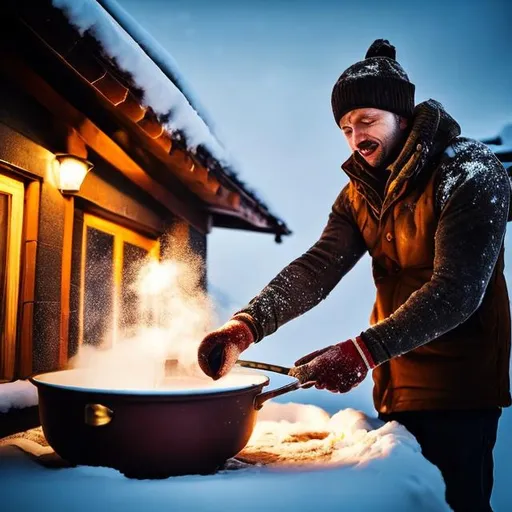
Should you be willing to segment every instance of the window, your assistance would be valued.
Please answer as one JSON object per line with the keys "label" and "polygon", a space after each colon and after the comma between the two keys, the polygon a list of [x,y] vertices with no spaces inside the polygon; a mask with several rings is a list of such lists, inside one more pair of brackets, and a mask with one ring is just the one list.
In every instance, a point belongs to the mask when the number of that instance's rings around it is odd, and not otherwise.
{"label": "window", "polygon": [[119,327],[128,332],[138,323],[137,310],[138,312],[137,295],[133,289],[138,270],[145,261],[158,258],[160,249],[158,240],[153,240],[121,226],[89,214],[85,214],[82,244],[80,329],[79,342],[94,345],[98,345],[105,341],[113,343],[117,340]]}
{"label": "window", "polygon": [[16,335],[18,306],[20,263],[23,216],[24,188],[23,183],[0,174],[0,380],[11,380],[14,376],[16,357]]}

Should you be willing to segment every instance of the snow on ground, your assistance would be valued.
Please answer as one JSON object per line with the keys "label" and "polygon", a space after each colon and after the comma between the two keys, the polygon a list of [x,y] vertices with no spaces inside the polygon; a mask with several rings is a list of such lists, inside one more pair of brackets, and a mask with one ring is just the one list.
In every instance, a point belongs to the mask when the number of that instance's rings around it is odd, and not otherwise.
{"label": "snow on ground", "polygon": [[15,381],[15,382],[0,384],[0,413],[4,413],[13,408],[17,408],[19,409],[31,406],[38,405],[37,388],[28,381],[20,380]]}
{"label": "snow on ground", "polygon": [[424,458],[414,437],[397,423],[384,424],[353,409],[342,410],[332,416],[316,406],[293,403],[283,404],[270,402],[261,411],[252,438],[243,453],[246,460],[256,461],[264,453],[274,455],[274,464],[252,464],[239,469],[225,470],[213,475],[176,477],[163,480],[130,480],[113,469],[81,466],[76,468],[52,469],[44,467],[17,446],[0,446],[0,493],[5,510],[16,512],[38,509],[55,511],[82,510],[136,511],[169,510],[187,511],[276,510],[310,511],[317,507],[359,511],[440,511],[449,510],[444,500],[444,484],[439,470]]}
{"label": "snow on ground", "polygon": [[[495,465],[493,492],[491,502],[494,512],[507,512],[512,510],[512,490],[510,485],[512,472],[512,407],[504,408],[499,424],[497,441],[493,452]],[[357,389],[346,395],[327,393],[312,388],[295,392],[292,397],[295,402],[306,404],[315,404],[331,414],[335,414],[338,409],[348,407],[363,408],[361,396],[357,396]],[[376,414],[372,406],[367,404],[363,409],[370,417]],[[287,400],[287,395],[277,398],[276,401]],[[371,394],[371,386],[367,391]]]}
{"label": "snow on ground", "polygon": [[[389,471],[398,482],[411,476],[415,471],[408,473],[406,468],[395,469],[394,465],[401,465],[406,461],[413,465],[418,463],[418,478],[429,487],[437,478],[424,478],[422,471],[426,462],[417,452],[406,431],[397,434],[395,425],[386,439],[372,410],[365,406],[366,414],[358,413],[351,414],[352,421],[375,429],[368,432],[369,436],[358,433],[368,440],[373,436],[380,436],[379,442],[371,445],[373,450],[383,447],[391,448],[388,458],[374,460],[364,469],[359,467],[356,472],[362,474],[359,481],[347,468],[325,469],[319,472],[302,471],[294,475],[292,471],[277,471],[285,492],[308,481],[307,475],[313,474],[313,480],[318,479],[323,487],[343,485],[336,495],[340,500],[342,495],[351,496],[350,486],[346,486],[344,482],[363,485],[362,479],[366,479],[364,484],[371,490],[373,485],[367,473],[371,472],[376,475],[381,471]],[[287,394],[267,404],[259,414],[259,421],[245,453],[254,457],[254,441],[260,436],[260,445],[268,447],[269,438],[267,428],[281,439],[306,431],[315,432],[324,431],[329,423],[334,424],[334,418],[341,409],[360,408],[359,399],[353,392],[343,396],[313,389],[308,389]],[[29,483],[27,488],[37,492],[46,485],[53,486],[69,485],[74,488],[91,481],[95,492],[105,493],[105,482],[116,482],[107,503],[116,502],[116,488],[124,491],[123,477],[114,470],[85,467],[58,471],[45,469],[31,460],[16,447],[0,447],[0,494],[14,485],[8,493],[8,503],[15,507],[6,510],[30,510],[31,493],[23,497],[24,487],[15,478],[23,479]],[[242,470],[243,477],[233,472],[209,477],[189,477],[158,482],[147,482],[147,488],[159,496],[150,499],[156,508],[167,493],[171,493],[176,485],[181,493],[181,486],[208,490],[218,482],[223,489],[233,481],[245,491],[236,492],[234,503],[241,504],[245,492],[256,493],[263,485],[273,485],[271,469],[267,467]],[[505,408],[501,419],[495,451],[495,481],[492,502],[495,512],[512,510],[512,494],[510,490],[510,474],[512,458],[512,408]],[[36,388],[26,381],[0,385],[0,413],[12,407],[19,408],[37,404]],[[291,455],[296,455],[298,465],[308,462],[307,452],[326,453],[314,438],[307,448],[304,443],[294,454],[286,453],[286,449],[280,449],[281,460],[289,460]],[[137,510],[146,489],[138,482],[132,481],[134,486],[133,494],[139,498],[130,510]],[[350,446],[340,444],[336,455],[348,458],[355,445]],[[197,497],[191,502],[196,504],[198,510],[217,510],[213,504],[204,503]],[[373,510],[371,500],[375,500],[380,488],[376,488],[374,493],[362,503],[360,510],[364,510],[364,503]],[[18,445],[38,455],[48,452],[43,447],[38,451],[19,440]],[[58,498],[59,507],[54,510],[65,510],[69,494]],[[315,490],[314,495],[324,504],[326,498],[334,499],[333,491],[328,491],[324,499]],[[383,495],[383,503],[394,498],[386,491]],[[397,450],[392,444],[397,440],[406,444]],[[262,498],[256,501],[258,506],[268,506],[268,502]],[[408,493],[413,491],[400,484],[398,491]],[[381,484],[395,486],[388,476]],[[48,495],[42,500],[50,504],[52,491],[48,491]],[[362,456],[368,456],[368,448],[363,444]],[[442,510],[434,499],[432,510]],[[306,501],[303,510],[308,509],[312,501]],[[274,378],[280,386],[281,375]],[[118,505],[125,507],[126,503],[124,499]],[[175,504],[181,507],[180,502],[173,498]],[[386,510],[382,503],[378,510]],[[399,452],[404,456],[401,462]]]}

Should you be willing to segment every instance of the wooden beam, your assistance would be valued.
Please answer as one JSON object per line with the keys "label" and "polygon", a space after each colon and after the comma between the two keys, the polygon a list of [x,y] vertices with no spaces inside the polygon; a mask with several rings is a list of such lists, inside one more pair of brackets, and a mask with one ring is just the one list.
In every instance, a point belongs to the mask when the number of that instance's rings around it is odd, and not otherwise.
{"label": "wooden beam", "polygon": [[[208,178],[211,173],[203,167],[203,172],[190,172],[194,167],[190,153],[186,150],[174,150],[172,142],[165,127],[156,114],[151,108],[145,108],[143,117],[134,123],[140,130],[132,130],[139,137],[136,145],[144,148],[159,159],[172,173],[175,177],[205,203],[229,209],[233,207],[233,201],[225,201],[229,194],[218,195],[209,185]],[[68,72],[83,81],[83,85],[89,86],[98,92],[97,97],[100,106],[103,102],[103,109],[114,113],[123,112],[123,105],[126,100],[131,106],[132,100],[127,90],[106,67],[101,75],[99,75],[100,69],[95,69],[94,77],[85,78],[79,71],[81,60],[73,59],[69,60],[69,55],[64,54],[55,49],[40,35],[31,28],[27,27],[39,41],[41,47],[46,46],[46,50],[65,66]],[[122,147],[129,156],[133,154],[133,140],[131,144],[120,141]],[[234,192],[230,186],[228,192],[232,192],[247,195],[236,185]],[[123,115],[121,120],[125,120]]]}
{"label": "wooden beam", "polygon": [[70,289],[72,258],[73,229],[74,213],[74,197],[64,197],[64,220],[61,277],[61,298],[60,303],[61,307],[59,347],[59,355],[58,362],[59,368],[64,368],[68,361],[69,328],[70,306]]}
{"label": "wooden beam", "polygon": [[5,233],[5,253],[4,266],[5,276],[3,280],[2,300],[0,304],[2,319],[0,334],[0,378],[9,380],[14,378],[16,371],[17,333],[20,275],[22,269],[20,263],[22,253],[23,233],[24,187],[23,183],[0,173],[0,191],[7,200],[7,215],[6,219],[7,229]]}
{"label": "wooden beam", "polygon": [[79,134],[87,145],[139,187],[146,192],[171,212],[183,218],[204,234],[207,230],[207,216],[197,209],[176,196],[151,177],[117,144],[84,115],[62,97],[20,59],[13,54],[2,51],[3,70],[8,70],[10,78],[16,81],[19,85],[48,109]]}
{"label": "wooden beam", "polygon": [[[219,185],[212,180],[213,172],[209,171],[206,180],[203,173],[191,173],[185,168],[176,165],[173,158],[174,146],[167,131],[168,127],[159,120],[151,108],[143,106],[134,91],[126,90],[126,84],[120,84],[116,66],[103,63],[95,56],[101,46],[85,44],[76,35],[64,44],[49,29],[48,19],[42,25],[39,18],[29,15],[21,18],[22,31],[16,46],[10,45],[13,53],[25,52],[23,58],[63,96],[85,111],[90,119],[101,127],[109,137],[116,140],[116,126],[125,128],[129,135],[129,141],[120,142],[121,148],[132,158],[141,163],[155,180],[169,190],[177,190],[180,197],[186,197],[194,203],[197,197],[205,204],[195,207],[203,211],[203,224],[207,224],[208,211],[211,207],[225,210],[250,224],[255,217],[268,217],[266,223],[279,231],[278,224],[262,204],[245,190],[243,185],[222,170],[221,174],[213,177],[219,180]],[[227,193],[217,193],[221,188],[227,188]],[[146,121],[151,121],[149,126],[145,126]],[[248,208],[254,211],[247,215]],[[64,34],[67,26],[63,24]],[[136,126],[142,120],[142,126]],[[244,208],[238,208],[243,202]],[[166,176],[165,169],[170,171]]]}
{"label": "wooden beam", "polygon": [[25,198],[25,220],[23,237],[25,248],[23,258],[23,265],[21,295],[20,303],[22,304],[21,319],[19,365],[20,376],[24,378],[32,373],[33,363],[33,306],[35,298],[36,266],[36,262],[39,219],[39,210],[40,182],[36,180],[30,182],[26,185]]}

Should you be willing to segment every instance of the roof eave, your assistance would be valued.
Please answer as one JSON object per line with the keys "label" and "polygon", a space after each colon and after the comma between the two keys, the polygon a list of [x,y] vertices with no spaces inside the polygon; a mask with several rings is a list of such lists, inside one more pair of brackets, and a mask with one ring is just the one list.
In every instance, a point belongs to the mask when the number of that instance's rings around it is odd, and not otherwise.
{"label": "roof eave", "polygon": [[[105,59],[100,42],[87,34],[83,37],[78,33],[73,36],[70,31],[73,27],[65,18],[60,10],[52,6],[50,1],[38,0],[36,7],[27,8],[19,2],[15,11],[23,22],[31,30],[62,59],[63,63],[72,68],[81,79],[99,95],[107,100],[112,108],[126,119],[131,129],[144,135],[157,156],[200,200],[208,212],[212,214],[214,226],[222,224],[217,218],[233,216],[232,228],[272,233],[279,237],[291,233],[285,223],[270,213],[267,208],[248,191],[232,172],[225,169],[206,148],[199,147],[194,155],[188,150],[181,134],[168,132],[165,128],[164,123],[150,107],[145,107],[141,101],[141,92],[128,83],[129,77],[112,62]],[[55,23],[61,24],[66,20],[66,30],[57,30]]]}

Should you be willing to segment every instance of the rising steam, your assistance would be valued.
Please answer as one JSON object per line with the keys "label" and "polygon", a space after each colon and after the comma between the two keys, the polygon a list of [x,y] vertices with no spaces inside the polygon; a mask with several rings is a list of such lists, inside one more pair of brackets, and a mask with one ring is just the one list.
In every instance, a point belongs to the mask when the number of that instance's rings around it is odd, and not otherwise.
{"label": "rising steam", "polygon": [[[161,261],[145,261],[133,269],[132,284],[123,294],[130,297],[129,305],[123,302],[122,297],[115,297],[118,321],[116,327],[104,333],[103,338],[98,346],[82,345],[77,355],[70,362],[70,367],[90,369],[96,384],[109,382],[117,388],[124,383],[129,387],[157,387],[163,382],[166,359],[178,362],[170,366],[173,376],[186,376],[205,381],[209,381],[197,365],[197,348],[202,339],[215,323],[214,305],[202,285],[204,273],[203,261],[183,242],[179,243],[183,238],[170,235],[161,246],[166,247]],[[97,305],[100,309],[109,305]]]}

